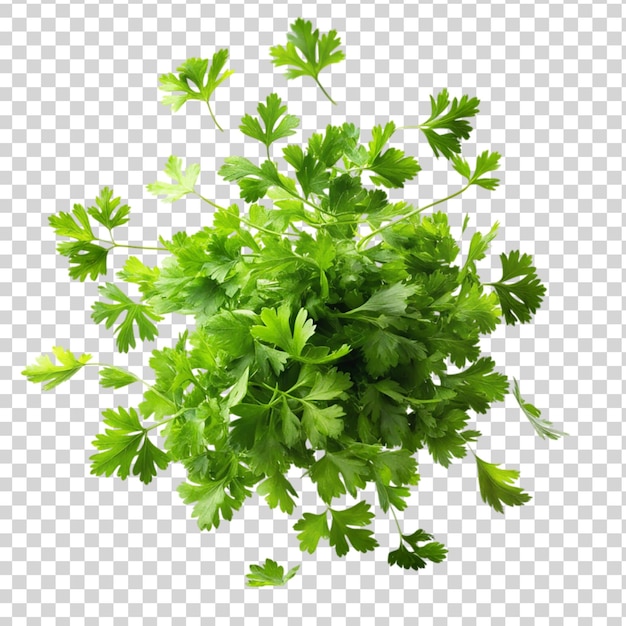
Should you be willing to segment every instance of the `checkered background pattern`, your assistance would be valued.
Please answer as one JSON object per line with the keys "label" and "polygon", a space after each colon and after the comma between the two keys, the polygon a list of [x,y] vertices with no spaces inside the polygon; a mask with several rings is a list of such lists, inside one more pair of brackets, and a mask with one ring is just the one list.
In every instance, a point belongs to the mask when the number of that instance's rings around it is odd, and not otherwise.
{"label": "checkered background pattern", "polygon": [[[0,1],[0,299],[2,395],[0,422],[0,622],[1,626],[243,625],[598,626],[624,624],[624,369],[624,83],[624,8],[618,0],[475,2],[337,0],[303,4],[293,1],[56,1]],[[454,95],[477,95],[482,102],[475,131],[463,150],[469,158],[486,148],[503,153],[502,186],[492,193],[476,188],[445,207],[466,251],[472,231],[502,224],[482,271],[486,279],[499,268],[498,253],[518,248],[531,254],[549,293],[531,325],[501,328],[483,344],[507,375],[521,380],[522,394],[571,436],[551,443],[538,438],[510,397],[476,420],[484,435],[477,448],[483,458],[521,471],[521,485],[534,499],[500,516],[480,501],[472,458],[456,462],[448,472],[420,454],[422,480],[404,514],[406,529],[424,527],[450,548],[447,560],[417,573],[389,567],[385,556],[397,543],[393,524],[379,512],[374,528],[381,547],[372,553],[337,558],[327,545],[313,555],[301,554],[291,520],[254,496],[232,520],[213,532],[200,532],[175,490],[184,473],[173,466],[146,487],[137,481],[89,476],[90,443],[100,428],[101,408],[137,405],[139,389],[100,390],[95,367],[48,393],[27,382],[19,372],[56,344],[151,375],[146,363],[150,349],[170,345],[185,326],[182,316],[164,320],[158,341],[123,356],[115,353],[112,334],[89,319],[98,285],[70,281],[47,217],[88,202],[107,184],[133,207],[132,220],[117,239],[146,245],[181,229],[195,230],[211,219],[197,198],[166,205],[147,193],[145,185],[159,178],[169,154],[202,163],[202,194],[223,203],[238,199],[237,191],[214,174],[226,155],[259,156],[258,146],[237,130],[242,115],[275,90],[302,119],[302,138],[330,123],[353,122],[367,134],[376,123],[414,124],[430,110],[428,96],[445,87]],[[339,33],[348,60],[323,73],[324,82],[339,104],[334,108],[309,79],[289,81],[270,63],[269,46],[284,42],[290,23],[300,16]],[[215,112],[226,132],[216,131],[206,109],[193,102],[175,114],[160,103],[157,78],[191,56],[210,57],[218,47],[229,47],[234,75],[215,93]],[[410,202],[440,198],[458,188],[458,177],[443,159],[436,160],[417,131],[408,131],[395,143],[418,157],[423,169],[416,182],[395,195]],[[285,588],[255,590],[244,585],[247,567],[268,557],[302,570]],[[303,510],[315,511],[317,499],[311,484],[295,476]],[[127,254],[116,250],[109,276],[122,267]],[[464,214],[471,215],[469,230],[460,236]]]}

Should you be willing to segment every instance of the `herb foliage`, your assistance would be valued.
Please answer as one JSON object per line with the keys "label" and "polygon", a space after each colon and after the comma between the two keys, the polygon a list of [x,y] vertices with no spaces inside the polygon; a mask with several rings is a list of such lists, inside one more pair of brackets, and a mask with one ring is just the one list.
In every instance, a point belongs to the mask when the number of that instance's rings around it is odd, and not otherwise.
{"label": "herb foliage", "polygon": [[[159,250],[167,254],[160,266],[150,267],[131,255],[116,276],[140,290],[137,300],[109,281],[99,288],[103,299],[93,304],[93,320],[114,331],[120,353],[156,338],[162,317],[175,311],[196,321],[172,347],[153,350],[149,363],[155,379],[149,384],[121,367],[92,363],[88,354],[77,357],[62,347],[52,348],[58,363],[43,355],[23,373],[49,390],[91,365],[100,366],[101,386],[118,389],[140,381],[147,388],[138,408],[104,409],[105,431],[94,440],[91,473],[125,479],[132,474],[147,484],[170,463],[182,463],[189,477],[177,489],[201,528],[209,530],[232,518],[255,489],[271,507],[292,515],[299,495],[287,475],[294,465],[308,475],[326,508],[321,512],[305,511],[293,526],[302,550],[311,553],[325,540],[342,556],[351,550],[366,552],[379,546],[370,527],[375,512],[359,494],[372,484],[381,510],[392,513],[400,532],[399,547],[388,555],[389,564],[416,570],[445,559],[447,549],[422,528],[404,533],[397,520],[419,478],[416,452],[427,449],[434,462],[447,466],[473,452],[481,498],[497,511],[526,503],[531,497],[513,484],[519,473],[482,460],[470,447],[481,435],[469,425],[473,414],[484,414],[509,391],[509,383],[492,358],[480,354],[479,339],[502,323],[528,323],[546,295],[530,256],[517,250],[501,255],[502,277],[496,283],[482,283],[477,268],[497,233],[497,222],[487,234],[474,233],[464,262],[444,211],[428,211],[474,186],[496,190],[500,154],[486,150],[471,162],[461,156],[461,142],[469,138],[479,102],[475,97],[450,98],[445,88],[431,99],[431,116],[420,125],[399,128],[392,122],[374,127],[366,144],[353,124],[345,123],[311,135],[306,144],[289,143],[281,148],[288,174],[272,157],[278,142],[293,136],[300,122],[274,92],[241,120],[240,132],[264,145],[267,157],[258,164],[238,155],[226,158],[217,173],[236,185],[241,201],[222,208],[196,190],[201,165],[172,156],[164,167],[167,180],[148,185],[148,191],[171,204],[190,194],[201,197],[214,209],[213,224],[193,233],[181,232],[151,248],[118,243],[113,238],[114,229],[128,222],[130,209],[105,186],[87,211],[82,205],[50,217],[50,224],[60,238],[59,253],[68,258],[70,277],[83,281],[107,275],[107,254],[119,247]],[[465,181],[457,192],[419,208],[390,198],[386,189],[401,188],[421,171],[417,159],[388,143],[407,127],[419,129],[437,157],[444,156]],[[310,23],[298,18],[285,45],[270,49],[275,65],[289,65],[287,77],[311,76],[317,83],[320,70],[345,58],[335,31],[320,36]],[[229,52],[222,50],[209,59],[189,59],[174,73],[159,78],[166,102],[175,111],[191,98],[206,101],[232,71],[222,72]],[[264,566],[252,566],[249,585],[281,585],[294,575],[268,558]],[[540,437],[563,436],[522,397],[515,380],[513,394]],[[358,500],[349,507],[336,502],[345,496]],[[163,450],[156,446],[156,432],[163,436]]]}

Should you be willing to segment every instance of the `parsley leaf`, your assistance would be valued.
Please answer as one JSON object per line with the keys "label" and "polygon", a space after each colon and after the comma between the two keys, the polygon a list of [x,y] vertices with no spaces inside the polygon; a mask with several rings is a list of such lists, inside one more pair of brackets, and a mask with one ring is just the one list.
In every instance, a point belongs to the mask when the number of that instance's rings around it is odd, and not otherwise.
{"label": "parsley leaf", "polygon": [[70,265],[69,272],[70,277],[84,282],[89,277],[92,281],[107,273],[107,259],[108,253],[116,244],[112,241],[108,248],[93,242],[101,241],[94,232],[89,216],[106,228],[111,236],[113,229],[128,222],[130,209],[127,204],[120,206],[121,201],[120,197],[114,198],[111,188],[103,187],[95,200],[96,205],[86,209],[80,204],[74,204],[71,213],[62,212],[49,216],[49,223],[58,236],[74,239],[74,241],[58,243],[57,250],[62,255],[68,257]]}
{"label": "parsley leaf", "polygon": [[197,163],[189,165],[186,170],[182,171],[182,159],[174,156],[170,156],[164,169],[165,174],[174,179],[177,183],[167,183],[158,181],[147,185],[146,189],[156,196],[165,195],[163,202],[172,203],[186,195],[195,193],[195,186],[200,173],[200,165]]}
{"label": "parsley leaf", "polygon": [[[460,140],[469,138],[472,128],[466,118],[474,117],[478,112],[479,99],[475,97],[471,98],[467,95],[463,95],[458,101],[455,97],[450,104],[448,90],[444,88],[438,95],[436,99],[430,96],[431,106],[431,114],[427,121],[419,125],[437,158],[442,155],[447,159],[451,159],[462,151]],[[448,132],[436,132],[438,131],[450,131]]]}
{"label": "parsley leaf", "polygon": [[[492,286],[497,294],[507,324],[524,323],[531,321],[531,315],[535,313],[540,305],[546,292],[545,286],[541,284],[535,268],[532,264],[532,257],[527,254],[520,254],[519,250],[514,250],[508,256],[503,252],[500,256],[502,267],[502,276],[500,280],[494,283],[486,283]],[[520,279],[513,282],[516,277]]]}
{"label": "parsley leaf", "polygon": [[264,495],[268,504],[271,508],[275,508],[279,506],[281,511],[291,514],[295,506],[295,502],[291,496],[297,496],[298,495],[291,483],[279,472],[265,479],[265,480],[257,486],[257,491],[260,495]]}
{"label": "parsley leaf", "polygon": [[519,472],[515,470],[500,469],[499,465],[486,462],[474,454],[477,463],[478,477],[480,492],[483,501],[489,504],[496,511],[503,513],[503,504],[509,506],[521,506],[532,498],[520,488],[511,485],[515,480],[519,478]]}
{"label": "parsley leaf", "polygon": [[557,430],[553,427],[551,422],[545,419],[541,418],[541,411],[534,406],[523,399],[520,392],[518,381],[514,377],[513,392],[514,397],[525,415],[539,436],[543,439],[550,439],[555,440],[562,436],[567,436],[567,433]]}
{"label": "parsley leaf", "polygon": [[189,100],[198,100],[206,102],[213,120],[219,130],[223,130],[217,122],[210,105],[210,97],[218,86],[232,74],[235,70],[226,70],[220,74],[228,59],[228,49],[222,49],[213,54],[213,56],[209,67],[209,59],[193,58],[188,59],[177,68],[178,76],[172,73],[159,76],[160,83],[159,88],[170,94],[163,97],[162,103],[170,106],[175,113]]}
{"label": "parsley leaf", "polygon": [[141,481],[148,485],[157,472],[156,468],[165,469],[169,463],[169,457],[154,445],[148,438],[146,429],[140,424],[137,413],[134,409],[127,410],[119,406],[118,411],[110,409],[103,411],[104,423],[112,428],[105,430],[104,434],[98,434],[92,445],[101,452],[91,455],[92,469],[91,474],[111,476],[115,471],[121,479],[125,479],[130,475],[132,466],[132,473],[139,476]]}
{"label": "parsley leaf", "polygon": [[341,44],[336,31],[332,30],[320,37],[319,30],[313,31],[313,26],[311,22],[298,18],[291,26],[292,32],[287,34],[288,43],[284,46],[277,45],[269,49],[275,66],[289,66],[285,74],[289,80],[302,76],[309,76],[313,78],[327,98],[334,104],[336,103],[321,85],[318,78],[321,71],[333,63],[337,63],[345,59],[345,54],[337,49]]}
{"label": "parsley leaf", "polygon": [[154,340],[158,333],[156,327],[151,320],[159,321],[163,318],[152,311],[148,305],[136,303],[112,283],[107,283],[99,288],[100,293],[105,297],[109,298],[114,303],[94,302],[92,317],[97,324],[104,321],[107,329],[111,328],[124,312],[124,319],[115,329],[117,347],[120,352],[128,352],[130,348],[136,348],[135,325],[141,340]]}
{"label": "parsley leaf", "polygon": [[287,114],[287,107],[283,105],[280,98],[277,94],[273,93],[267,96],[266,104],[259,103],[257,110],[264,126],[263,128],[259,119],[247,114],[242,118],[240,128],[241,132],[246,135],[258,140],[266,146],[269,159],[269,148],[271,144],[278,140],[295,134],[295,128],[299,127],[300,122],[299,118],[293,115]]}
{"label": "parsley leaf", "polygon": [[21,373],[31,382],[37,383],[44,382],[43,389],[48,390],[53,388],[72,377],[86,365],[91,358],[91,354],[84,354],[77,359],[74,354],[60,346],[54,346],[52,350],[59,364],[53,364],[48,355],[43,355],[37,358],[35,365],[27,366]]}
{"label": "parsley leaf", "polygon": [[100,383],[102,387],[118,389],[131,384],[139,380],[135,375],[130,372],[114,367],[108,366],[100,369]]}
{"label": "parsley leaf", "polygon": [[121,201],[121,197],[113,198],[113,192],[109,187],[104,187],[101,191],[99,196],[95,198],[96,205],[86,209],[91,216],[110,231],[115,228],[128,222],[129,220],[128,216],[131,208],[127,205],[120,206]]}
{"label": "parsley leaf", "polygon": [[304,513],[303,518],[294,524],[294,530],[301,532],[296,536],[300,542],[300,549],[311,554],[316,551],[319,541],[323,538],[329,539],[330,533],[327,516],[327,510],[323,514]]}
{"label": "parsley leaf", "polygon": [[271,586],[281,586],[285,584],[292,578],[293,578],[299,569],[299,565],[291,569],[285,575],[283,566],[279,566],[276,562],[268,558],[262,566],[254,564],[250,565],[250,572],[247,576],[248,580],[248,585],[252,587]]}
{"label": "parsley leaf", "polygon": [[370,524],[374,516],[370,511],[370,504],[360,500],[356,505],[344,510],[330,509],[332,521],[329,534],[330,545],[334,547],[338,556],[344,556],[349,550],[349,543],[356,551],[365,552],[373,549],[379,545],[373,535],[372,531],[360,527]]}
{"label": "parsley leaf", "polygon": [[[420,529],[410,535],[401,534],[401,542],[399,548],[389,553],[388,558],[388,562],[391,566],[395,564],[406,569],[418,570],[426,567],[426,560],[438,563],[444,560],[448,551],[441,543],[429,541],[434,537]],[[417,545],[423,542],[429,542],[422,545]]]}
{"label": "parsley leaf", "polygon": [[496,152],[491,153],[488,151],[483,151],[477,158],[473,174],[468,163],[463,157],[456,155],[451,155],[450,158],[453,164],[454,169],[465,178],[468,179],[468,185],[477,185],[489,190],[494,190],[499,184],[499,179],[493,178],[481,178],[484,174],[499,169],[499,164],[500,154]]}

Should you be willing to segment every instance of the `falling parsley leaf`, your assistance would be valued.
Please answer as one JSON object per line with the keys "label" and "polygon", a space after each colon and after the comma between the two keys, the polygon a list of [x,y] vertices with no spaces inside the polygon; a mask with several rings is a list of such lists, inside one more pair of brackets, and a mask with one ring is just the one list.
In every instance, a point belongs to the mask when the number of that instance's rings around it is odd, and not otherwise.
{"label": "falling parsley leaf", "polygon": [[288,43],[284,46],[278,45],[269,49],[273,64],[277,66],[289,66],[285,74],[289,80],[302,76],[309,76],[313,78],[327,98],[334,104],[336,103],[322,86],[319,81],[319,75],[322,70],[332,64],[337,63],[345,59],[345,55],[342,51],[337,49],[341,44],[336,31],[332,30],[320,37],[319,30],[314,30],[311,22],[298,18],[291,26],[292,32],[287,34]]}
{"label": "falling parsley leaf", "polygon": [[210,97],[218,86],[232,74],[234,70],[222,71],[228,59],[228,49],[220,49],[213,56],[209,66],[209,59],[195,58],[188,59],[177,68],[178,76],[172,73],[163,75],[159,78],[160,83],[159,88],[170,94],[163,97],[162,103],[170,106],[175,113],[189,100],[198,100],[206,102],[211,116],[218,129],[223,130],[219,125],[213,113],[210,103]]}
{"label": "falling parsley leaf", "polygon": [[281,586],[286,584],[289,580],[293,578],[299,569],[299,565],[291,569],[285,575],[283,566],[279,566],[276,562],[268,558],[262,566],[253,564],[250,565],[250,572],[247,576],[248,580],[247,584],[252,587],[271,586]]}
{"label": "falling parsley leaf", "polygon": [[513,394],[521,409],[539,436],[543,439],[550,439],[555,440],[562,436],[567,436],[567,433],[555,429],[550,421],[541,418],[541,412],[538,408],[524,400],[521,396],[518,380],[514,378],[513,390]]}
{"label": "falling parsley leaf", "polygon": [[490,505],[496,511],[503,513],[503,505],[512,506],[518,506],[522,505],[530,500],[530,496],[520,488],[510,484],[519,478],[519,472],[515,470],[500,469],[499,465],[486,462],[474,454],[477,463],[478,477],[480,492],[483,501]]}

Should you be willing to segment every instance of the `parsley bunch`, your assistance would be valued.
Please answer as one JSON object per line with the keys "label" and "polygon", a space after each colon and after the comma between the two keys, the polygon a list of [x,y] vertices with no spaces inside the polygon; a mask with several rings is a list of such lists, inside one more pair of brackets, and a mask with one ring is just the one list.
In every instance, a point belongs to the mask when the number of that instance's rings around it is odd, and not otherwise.
{"label": "parsley bunch", "polygon": [[[487,233],[475,232],[463,258],[444,211],[428,211],[476,186],[496,190],[500,154],[484,150],[472,163],[461,156],[461,141],[469,138],[480,101],[467,95],[451,100],[445,88],[431,99],[431,116],[418,125],[400,128],[391,122],[373,128],[367,143],[353,124],[331,125],[302,143],[276,144],[294,135],[300,123],[275,92],[241,121],[240,131],[264,145],[267,157],[258,164],[238,155],[226,158],[217,173],[236,187],[242,201],[223,207],[196,191],[200,165],[171,156],[164,169],[168,180],[148,184],[148,190],[170,204],[188,195],[200,196],[214,209],[212,225],[193,233],[181,232],[151,248],[166,253],[160,266],[149,267],[132,255],[116,276],[139,291],[137,298],[110,281],[99,287],[103,299],[93,304],[93,320],[113,329],[120,353],[136,347],[137,340],[154,340],[162,317],[175,311],[196,321],[172,346],[153,351],[149,361],[155,379],[148,383],[121,367],[99,364],[102,387],[118,388],[137,383],[145,385],[144,400],[135,408],[105,409],[105,430],[95,439],[91,473],[126,478],[132,473],[147,483],[171,462],[182,463],[188,478],[177,489],[201,528],[209,530],[230,519],[255,489],[271,507],[292,515],[298,495],[287,474],[294,465],[311,479],[325,508],[306,512],[293,524],[302,550],[313,553],[323,539],[341,556],[352,550],[367,552],[379,545],[369,527],[375,512],[359,494],[373,484],[380,508],[398,522],[399,546],[388,555],[388,562],[411,570],[444,560],[447,550],[422,528],[403,531],[397,519],[419,479],[416,452],[426,449],[433,461],[446,467],[471,451],[475,458],[480,495],[496,511],[526,503],[531,497],[514,484],[520,473],[480,459],[470,446],[481,434],[469,426],[473,413],[485,413],[509,391],[509,381],[479,349],[480,336],[494,332],[499,323],[527,323],[546,295],[530,256],[517,250],[501,255],[502,277],[494,283],[482,283],[477,268],[497,233],[498,223]],[[116,242],[112,232],[129,220],[129,208],[105,186],[90,209],[76,204],[71,212],[49,217],[56,234],[71,240],[59,244],[58,251],[69,259],[71,277],[82,281],[107,275],[107,255],[116,248],[145,248]],[[435,154],[448,160],[464,182],[452,195],[418,207],[390,199],[387,189],[404,187],[421,169],[415,157],[388,145],[403,129],[419,129]],[[298,18],[285,46],[271,48],[274,64],[291,66],[286,77],[310,76],[319,84],[320,70],[345,58],[335,31],[321,37],[310,23]],[[167,104],[177,111],[187,100],[206,100],[232,71],[222,72],[229,53],[221,49],[209,60],[191,59],[160,80]],[[79,356],[55,346],[56,364],[44,355],[23,373],[50,390],[92,363],[88,354]],[[253,566],[249,585],[283,584],[294,574],[268,558],[264,566]],[[521,394],[516,379],[512,393],[541,438],[562,436]],[[349,506],[338,503],[345,495],[357,500]],[[157,431],[163,438],[163,450],[155,444]]]}

